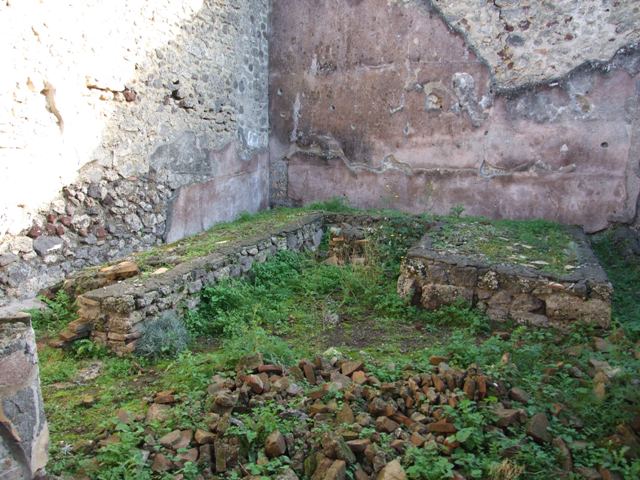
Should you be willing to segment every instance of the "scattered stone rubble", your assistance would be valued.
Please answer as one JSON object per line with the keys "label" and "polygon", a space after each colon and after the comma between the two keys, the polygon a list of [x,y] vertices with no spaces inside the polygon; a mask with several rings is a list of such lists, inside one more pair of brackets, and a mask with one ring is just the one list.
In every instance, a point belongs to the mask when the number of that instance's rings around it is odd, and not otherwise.
{"label": "scattered stone rubble", "polygon": [[[164,447],[149,458],[155,472],[176,471],[188,460],[201,464],[209,476],[235,470],[244,474],[243,467],[248,461],[237,439],[226,433],[229,427],[242,421],[236,416],[268,402],[276,402],[284,408],[281,417],[299,419],[294,432],[274,431],[267,437],[259,457],[258,463],[287,455],[291,460],[291,467],[275,478],[344,479],[347,467],[352,468],[358,479],[398,479],[407,477],[398,459],[410,447],[422,447],[426,444],[438,444],[448,453],[459,446],[448,437],[458,431],[452,420],[445,415],[444,406],[456,407],[464,397],[481,401],[492,391],[499,387],[473,365],[465,371],[451,368],[442,357],[432,357],[433,374],[407,372],[403,381],[384,383],[366,371],[363,362],[320,357],[313,361],[303,360],[296,366],[286,370],[276,365],[265,365],[259,355],[243,358],[231,378],[215,374],[208,389],[209,414],[207,418],[210,430],[174,430],[142,448],[150,452],[156,443]],[[171,405],[178,401],[172,392],[160,392],[155,397],[146,416],[146,422],[166,418]],[[510,401],[506,400],[496,408],[499,426],[506,427],[526,419],[524,409],[511,407]],[[384,433],[390,435],[391,456],[381,445]],[[325,433],[313,432],[313,426],[328,424],[334,427]],[[341,403],[336,400],[338,392],[345,399]],[[507,391],[500,391],[506,399]],[[364,435],[368,428],[372,435]]]}
{"label": "scattered stone rubble", "polygon": [[[214,375],[207,391],[207,429],[172,431],[156,439],[150,428],[141,450],[155,472],[176,472],[188,462],[200,464],[205,478],[234,472],[247,479],[259,479],[248,472],[249,452],[230,427],[243,426],[243,415],[251,415],[254,408],[270,403],[279,405],[281,419],[296,419],[295,427],[290,431],[271,431],[262,445],[254,445],[258,465],[265,465],[269,460],[287,456],[291,462],[272,478],[283,480],[306,478],[314,480],[344,480],[348,469],[359,479],[395,480],[407,478],[402,463],[404,453],[410,448],[437,448],[442,455],[451,455],[460,445],[453,435],[463,426],[448,416],[445,407],[457,408],[464,399],[471,399],[494,412],[494,420],[485,429],[502,429],[507,436],[511,427],[524,424],[529,441],[554,445],[565,454],[560,464],[567,474],[574,469],[570,450],[561,438],[554,438],[549,429],[549,417],[543,411],[528,417],[526,407],[530,400],[528,393],[517,387],[511,388],[488,377],[473,364],[463,371],[448,365],[446,357],[431,356],[432,373],[403,372],[401,381],[383,382],[367,371],[365,363],[326,356],[301,361],[290,369],[264,364],[260,354],[242,358],[234,373]],[[148,408],[145,423],[162,422],[169,418],[172,406],[181,400],[171,391],[158,393]],[[639,444],[636,430],[622,425],[612,441]],[[604,468],[593,478],[618,478]],[[130,422],[136,419],[122,411],[117,414],[121,421]],[[498,403],[484,403],[488,396],[497,397]],[[97,446],[112,438],[107,431]],[[465,479],[460,473],[455,473],[454,479]],[[562,408],[552,414],[562,417]],[[504,452],[505,459],[516,452]]]}
{"label": "scattered stone rubble", "polygon": [[588,245],[586,237],[576,229],[569,230],[575,240],[579,266],[567,274],[553,274],[529,267],[513,264],[492,264],[484,256],[456,254],[434,249],[428,234],[414,247],[410,249],[402,266],[397,288],[400,295],[431,311],[463,300],[480,308],[494,321],[514,320],[518,323],[539,326],[553,325],[560,328],[572,322],[582,321],[604,328],[610,327],[612,286]]}
{"label": "scattered stone rubble", "polygon": [[368,237],[372,229],[343,222],[339,225],[332,226],[329,230],[329,251],[325,263],[332,265],[343,265],[348,264],[361,265],[366,263],[367,249],[369,242]]}

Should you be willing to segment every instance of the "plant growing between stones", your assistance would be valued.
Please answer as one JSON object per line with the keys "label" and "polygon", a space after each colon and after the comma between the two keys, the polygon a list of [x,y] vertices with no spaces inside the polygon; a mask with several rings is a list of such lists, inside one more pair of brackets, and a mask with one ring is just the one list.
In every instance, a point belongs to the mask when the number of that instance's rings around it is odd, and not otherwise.
{"label": "plant growing between stones", "polygon": [[462,217],[463,213],[464,213],[465,209],[464,205],[458,204],[457,204],[450,209],[450,215],[454,217],[458,218]]}
{"label": "plant growing between stones", "polygon": [[88,339],[82,339],[75,342],[71,345],[71,349],[73,353],[73,356],[77,359],[88,359],[93,358],[97,359],[106,357],[108,353],[107,349],[103,346],[99,345],[92,341]]}
{"label": "plant growing between stones", "polygon": [[137,479],[145,480],[151,478],[151,473],[145,467],[145,461],[141,451],[137,448],[143,443],[144,429],[139,425],[130,426],[120,423],[115,428],[118,441],[109,443],[97,451],[96,460],[100,466],[100,470],[95,475],[96,480]]}
{"label": "plant growing between stones", "polygon": [[447,458],[442,456],[435,445],[430,445],[425,448],[412,448],[408,450],[405,456],[405,463],[410,465],[406,470],[408,478],[412,480],[442,480],[454,477],[454,466]]}
{"label": "plant growing between stones", "polygon": [[42,310],[38,309],[32,309],[28,310],[32,318],[32,324],[37,333],[42,336],[52,336],[56,334],[61,330],[76,317],[76,308],[68,294],[63,290],[58,290],[53,299],[42,296],[38,298],[45,303],[47,308]]}

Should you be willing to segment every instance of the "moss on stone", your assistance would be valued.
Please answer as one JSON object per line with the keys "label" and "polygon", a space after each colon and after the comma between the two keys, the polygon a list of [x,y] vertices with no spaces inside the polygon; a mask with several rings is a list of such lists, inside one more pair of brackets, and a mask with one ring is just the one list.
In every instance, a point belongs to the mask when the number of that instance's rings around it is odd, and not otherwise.
{"label": "moss on stone", "polygon": [[567,228],[559,224],[543,220],[518,221],[514,220],[490,220],[479,217],[441,217],[441,228],[435,230],[430,234],[434,249],[465,255],[480,256],[493,263],[507,263],[525,266],[549,273],[560,274],[567,273],[576,268],[577,257],[576,244]]}
{"label": "moss on stone", "polygon": [[170,244],[159,246],[150,250],[134,255],[134,259],[139,266],[142,272],[150,272],[162,267],[169,268],[191,259],[208,255],[224,247],[234,241],[240,239],[263,235],[281,228],[312,213],[311,209],[278,208],[254,214],[243,214],[236,221],[218,224],[205,232]]}

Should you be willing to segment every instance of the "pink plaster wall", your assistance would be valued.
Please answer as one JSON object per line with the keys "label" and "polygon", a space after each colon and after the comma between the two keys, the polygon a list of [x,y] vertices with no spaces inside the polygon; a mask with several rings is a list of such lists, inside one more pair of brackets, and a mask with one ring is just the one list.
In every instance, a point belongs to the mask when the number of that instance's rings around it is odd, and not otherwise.
{"label": "pink plaster wall", "polygon": [[393,207],[415,212],[447,213],[454,205],[464,205],[466,213],[501,218],[544,218],[583,226],[590,231],[600,230],[613,221],[631,221],[635,216],[639,188],[637,170],[640,153],[633,145],[640,126],[638,107],[640,84],[636,57],[620,59],[607,72],[586,68],[577,70],[559,82],[496,96],[490,68],[423,2],[405,6],[383,0],[345,1],[338,8],[329,0],[282,0],[274,3],[270,52],[270,111],[272,130],[270,145],[272,202],[300,204],[341,195],[360,207]]}

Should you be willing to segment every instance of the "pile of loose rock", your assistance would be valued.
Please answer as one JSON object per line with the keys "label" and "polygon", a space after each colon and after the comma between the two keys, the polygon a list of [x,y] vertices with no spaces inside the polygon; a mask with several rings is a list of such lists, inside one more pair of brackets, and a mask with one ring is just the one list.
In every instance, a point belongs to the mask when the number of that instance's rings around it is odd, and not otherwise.
{"label": "pile of loose rock", "polygon": [[371,228],[356,226],[346,223],[342,223],[339,225],[334,225],[329,228],[329,245],[326,263],[333,265],[341,265],[350,264],[361,265],[366,263],[367,250],[369,243],[367,237],[371,232]]}
{"label": "pile of loose rock", "polygon": [[[235,472],[245,478],[254,478],[246,467],[251,456],[257,465],[265,465],[271,460],[288,458],[282,464],[287,466],[272,477],[282,479],[309,478],[316,480],[344,479],[348,470],[358,479],[402,479],[407,477],[400,460],[409,448],[437,448],[446,456],[460,446],[454,435],[462,425],[456,425],[448,407],[455,409],[466,398],[481,402],[489,395],[504,399],[490,407],[495,411],[495,424],[489,428],[505,428],[527,421],[526,411],[511,404],[528,402],[528,395],[518,388],[508,389],[494,382],[473,365],[464,371],[450,367],[444,357],[431,357],[432,373],[404,372],[403,379],[395,382],[383,382],[367,371],[363,362],[342,360],[337,357],[318,357],[314,361],[304,360],[292,368],[264,364],[260,355],[243,358],[234,374],[227,376],[216,374],[207,391],[207,429],[172,431],[158,439],[148,435],[143,450],[150,461],[154,472],[176,472],[188,462],[198,463],[205,478]],[[266,405],[278,405],[279,417],[288,428],[274,429],[260,444],[246,445],[235,432],[257,408]],[[147,423],[167,420],[172,404],[180,400],[170,391],[157,393],[147,413]],[[537,442],[550,442],[547,418],[543,414],[532,417],[528,429],[530,437]]]}

